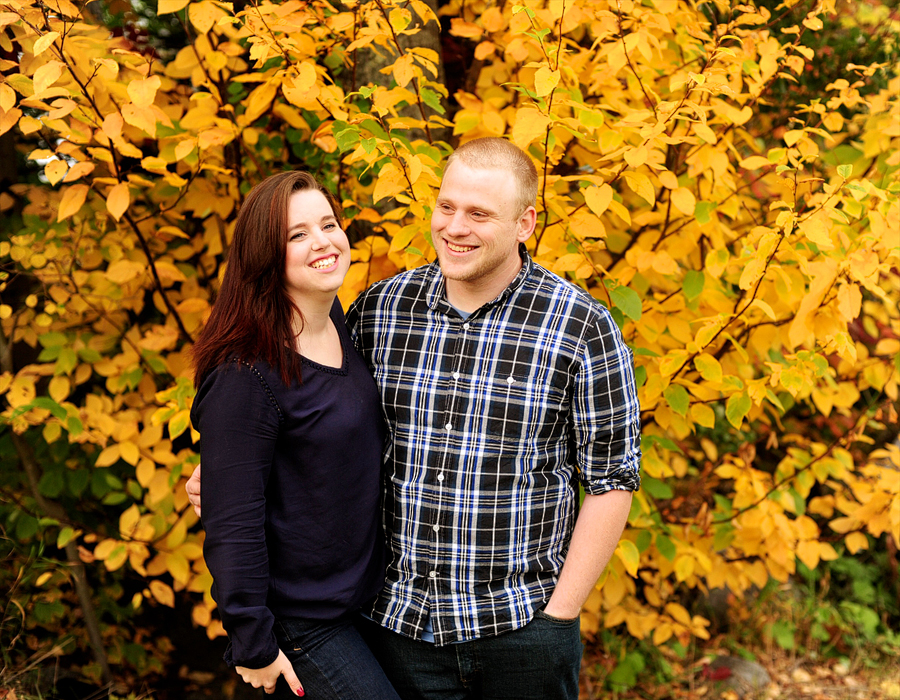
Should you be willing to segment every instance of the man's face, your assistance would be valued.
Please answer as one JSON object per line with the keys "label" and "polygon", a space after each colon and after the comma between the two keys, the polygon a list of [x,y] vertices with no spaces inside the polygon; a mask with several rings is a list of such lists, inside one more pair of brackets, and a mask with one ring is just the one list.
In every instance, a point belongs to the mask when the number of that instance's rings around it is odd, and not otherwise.
{"label": "man's face", "polygon": [[448,281],[448,292],[452,286],[470,293],[492,294],[486,301],[500,293],[516,275],[521,266],[518,244],[530,237],[534,227],[534,208],[530,207],[523,213],[517,212],[516,183],[513,175],[505,170],[472,168],[460,161],[454,161],[445,172],[431,221],[432,236],[443,275]]}

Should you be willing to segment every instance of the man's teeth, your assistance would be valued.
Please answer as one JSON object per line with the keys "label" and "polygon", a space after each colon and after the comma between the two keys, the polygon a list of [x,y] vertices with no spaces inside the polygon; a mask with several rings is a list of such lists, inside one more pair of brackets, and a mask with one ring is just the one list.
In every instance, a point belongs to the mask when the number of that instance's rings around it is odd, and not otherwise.
{"label": "man's teeth", "polygon": [[448,248],[452,251],[461,253],[470,251],[474,249],[474,246],[461,246],[455,244],[447,243]]}
{"label": "man's teeth", "polygon": [[311,264],[311,266],[316,269],[322,269],[332,266],[336,261],[336,256],[331,256],[331,257],[319,260]]}

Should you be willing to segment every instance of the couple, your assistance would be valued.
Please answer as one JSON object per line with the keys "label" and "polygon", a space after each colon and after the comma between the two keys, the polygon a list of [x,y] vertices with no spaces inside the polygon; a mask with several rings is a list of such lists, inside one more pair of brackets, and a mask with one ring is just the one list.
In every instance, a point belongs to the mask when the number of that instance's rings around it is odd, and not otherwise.
{"label": "couple", "polygon": [[[431,223],[438,262],[373,285],[352,304],[345,322],[335,295],[351,262],[338,206],[307,173],[281,173],[253,189],[241,209],[221,293],[195,352],[197,394],[191,416],[201,435],[206,560],[215,580],[213,591],[230,639],[229,656],[244,680],[269,692],[302,695],[300,678],[310,699],[468,698],[577,699],[581,652],[578,613],[615,549],[639,483],[639,414],[630,353],[608,313],[586,293],[533,263],[523,244],[535,230],[538,175],[528,155],[502,138],[484,138],[463,144],[448,160]],[[199,506],[199,473],[187,487]],[[578,482],[587,493],[579,508]]]}

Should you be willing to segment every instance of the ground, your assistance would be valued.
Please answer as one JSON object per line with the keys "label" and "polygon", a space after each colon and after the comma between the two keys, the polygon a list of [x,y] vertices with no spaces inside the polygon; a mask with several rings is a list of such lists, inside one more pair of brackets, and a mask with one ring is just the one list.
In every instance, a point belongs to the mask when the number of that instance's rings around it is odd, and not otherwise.
{"label": "ground", "polygon": [[[644,674],[638,686],[628,691],[617,694],[603,688],[596,668],[609,666],[598,657],[598,651],[587,647],[582,675],[580,700],[843,700],[900,700],[900,659],[893,667],[867,668],[861,661],[851,668],[835,659],[817,660],[790,655],[780,650],[755,650],[756,661],[766,669],[772,681],[762,693],[739,695],[734,691],[721,691],[719,683],[708,678],[702,671],[704,664],[702,660],[692,667],[693,672],[685,671],[682,678],[670,683],[653,683],[652,674]],[[711,649],[706,654],[715,655],[717,650]],[[717,653],[728,654],[724,649]]]}

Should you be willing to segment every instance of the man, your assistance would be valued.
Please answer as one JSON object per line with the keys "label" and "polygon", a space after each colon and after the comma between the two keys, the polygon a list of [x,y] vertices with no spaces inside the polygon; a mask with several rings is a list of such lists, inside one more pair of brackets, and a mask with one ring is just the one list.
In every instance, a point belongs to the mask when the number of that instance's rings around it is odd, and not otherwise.
{"label": "man", "polygon": [[[358,348],[371,368],[380,391],[389,433],[385,451],[385,524],[389,551],[386,584],[374,605],[366,633],[373,650],[402,698],[495,698],[577,700],[581,651],[579,611],[612,555],[627,520],[632,494],[639,486],[639,413],[630,354],[608,312],[586,293],[533,263],[523,245],[535,231],[538,176],[529,156],[502,138],[487,138],[465,143],[449,158],[432,218],[432,237],[439,261],[373,285],[354,303],[346,316]],[[577,481],[586,493],[579,510]]]}

